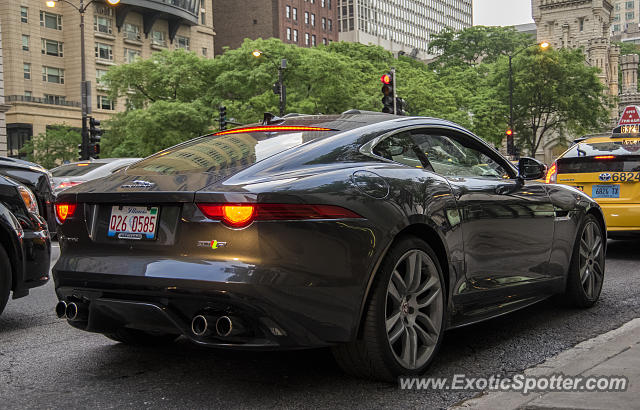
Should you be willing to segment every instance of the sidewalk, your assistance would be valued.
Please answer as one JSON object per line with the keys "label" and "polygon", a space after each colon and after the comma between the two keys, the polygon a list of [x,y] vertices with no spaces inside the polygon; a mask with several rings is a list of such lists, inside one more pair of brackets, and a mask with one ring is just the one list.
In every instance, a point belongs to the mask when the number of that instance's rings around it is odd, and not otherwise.
{"label": "sidewalk", "polygon": [[491,392],[455,405],[451,409],[461,410],[476,409],[523,409],[527,410],[542,409],[603,409],[640,409],[640,318],[631,321],[619,328],[579,344],[573,348],[561,353],[537,366],[526,370],[524,375],[541,376],[562,373],[567,376],[625,376],[629,378],[629,386],[626,392],[558,392],[522,394],[517,392]]}

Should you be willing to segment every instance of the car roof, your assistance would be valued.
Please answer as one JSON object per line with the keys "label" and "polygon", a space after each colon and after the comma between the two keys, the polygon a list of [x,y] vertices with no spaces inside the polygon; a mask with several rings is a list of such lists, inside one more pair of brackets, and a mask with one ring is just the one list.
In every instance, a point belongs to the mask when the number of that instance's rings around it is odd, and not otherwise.
{"label": "car roof", "polygon": [[23,168],[38,172],[46,173],[46,171],[43,167],[38,164],[20,159],[16,158],[6,157],[0,156],[0,167],[7,166],[15,168]]}

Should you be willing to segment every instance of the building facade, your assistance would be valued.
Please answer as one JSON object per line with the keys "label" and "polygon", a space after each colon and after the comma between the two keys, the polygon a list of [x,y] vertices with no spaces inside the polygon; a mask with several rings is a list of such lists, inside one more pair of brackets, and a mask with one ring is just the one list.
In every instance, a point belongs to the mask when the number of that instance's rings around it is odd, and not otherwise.
{"label": "building facade", "polygon": [[6,123],[6,116],[5,112],[9,109],[9,106],[5,104],[4,92],[3,67],[2,39],[1,32],[2,34],[2,26],[0,22],[0,156],[6,156],[7,152],[7,146]]}
{"label": "building facade", "polygon": [[472,0],[338,0],[338,25],[340,33],[339,37],[340,41],[357,42],[378,45],[396,54],[403,53],[422,60],[429,59],[428,47],[432,37],[447,27],[458,30],[472,26],[473,22],[472,7]]}
{"label": "building facade", "polygon": [[640,0],[613,0],[614,12],[613,11],[612,33],[615,35],[622,34],[630,30],[636,32],[640,23]]}
{"label": "building facade", "polygon": [[[611,27],[614,17],[614,3],[609,0],[532,0],[533,17],[537,27],[537,42],[547,41],[555,48],[581,48],[585,55],[586,64],[600,68],[599,78],[608,91],[609,96],[617,97],[619,92],[618,73],[620,54],[620,48],[611,43]],[[566,144],[558,141],[557,135],[551,135],[541,144],[540,151],[535,154],[540,159],[549,163],[566,148]],[[617,118],[618,112],[614,109],[611,114],[612,122]]]}
{"label": "building facade", "polygon": [[338,40],[336,0],[213,0],[213,13],[215,18],[214,22],[217,29],[215,55],[223,54],[225,48],[238,48],[246,38],[252,39],[263,38],[278,38],[286,43],[306,47],[310,47]]}
{"label": "building facade", "polygon": [[[1,0],[0,5],[0,20],[4,50],[5,101],[10,107],[6,114],[7,130],[7,154],[18,158],[20,149],[28,139],[46,131],[48,125],[60,124],[81,127],[81,78],[80,13],[70,5],[59,0],[52,9],[47,7],[44,0]],[[108,100],[100,79],[111,67],[141,58],[149,58],[153,52],[165,49],[185,48],[205,57],[213,57],[214,43],[212,0],[122,0],[115,8],[99,0],[90,5],[85,14],[85,45],[86,77],[91,83],[89,103],[94,117],[101,120],[124,108],[124,104]]]}

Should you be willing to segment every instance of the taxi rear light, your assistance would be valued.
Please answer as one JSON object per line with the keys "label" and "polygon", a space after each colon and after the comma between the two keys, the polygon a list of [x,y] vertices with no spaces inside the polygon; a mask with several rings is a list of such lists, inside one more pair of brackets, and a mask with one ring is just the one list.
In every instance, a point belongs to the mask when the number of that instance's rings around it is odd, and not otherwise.
{"label": "taxi rear light", "polygon": [[318,127],[298,126],[259,126],[257,127],[248,127],[240,128],[224,131],[217,132],[212,136],[219,136],[223,135],[243,133],[262,132],[274,132],[315,131],[333,131],[329,128]]}
{"label": "taxi rear light", "polygon": [[545,181],[546,184],[556,183],[557,179],[557,163],[554,162],[549,169],[546,176]]}
{"label": "taxi rear light", "polygon": [[299,220],[334,220],[339,219],[362,218],[361,216],[354,212],[338,206],[328,205],[286,204],[229,204],[201,203],[196,205],[208,219],[219,220],[232,227],[238,228],[248,226],[254,221]]}
{"label": "taxi rear light", "polygon": [[617,157],[613,155],[602,155],[600,156],[595,156],[594,158],[598,160],[609,159],[614,159]]}
{"label": "taxi rear light", "polygon": [[56,217],[59,224],[63,224],[69,217],[72,217],[76,209],[77,204],[73,203],[56,203],[55,205]]}

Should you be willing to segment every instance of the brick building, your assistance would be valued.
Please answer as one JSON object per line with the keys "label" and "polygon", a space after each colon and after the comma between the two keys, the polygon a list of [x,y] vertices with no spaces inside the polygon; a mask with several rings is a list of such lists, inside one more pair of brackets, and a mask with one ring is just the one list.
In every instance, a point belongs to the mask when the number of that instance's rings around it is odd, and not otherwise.
{"label": "brick building", "polygon": [[5,104],[4,93],[3,69],[2,46],[2,39],[1,35],[2,31],[2,27],[0,23],[0,156],[6,156],[7,150],[6,127],[6,116],[5,112],[9,109],[9,106]]}
{"label": "brick building", "polygon": [[337,15],[337,9],[336,0],[213,0],[214,23],[217,31],[215,47],[215,55],[223,53],[225,47],[236,48],[240,46],[245,38],[255,39],[260,38],[278,38],[287,43],[310,47],[338,40]]}
{"label": "brick building", "polygon": [[[52,9],[47,7],[44,0],[0,0],[0,20],[4,59],[4,98],[10,109],[6,112],[8,156],[16,156],[26,140],[46,131],[48,125],[64,123],[76,127],[81,127],[80,92],[81,69],[80,60],[79,12],[71,6],[59,0]],[[113,113],[124,109],[124,102],[115,103],[107,98],[104,87],[100,85],[100,79],[112,66],[151,56],[152,52],[165,49],[186,48],[202,56],[213,57],[214,39],[212,7],[212,0],[123,0],[114,8],[99,0],[89,6],[85,14],[85,47],[87,80],[91,82],[91,99],[92,115],[98,119],[106,119]],[[78,0],[69,0],[78,5]],[[0,140],[0,151],[3,146]]]}

